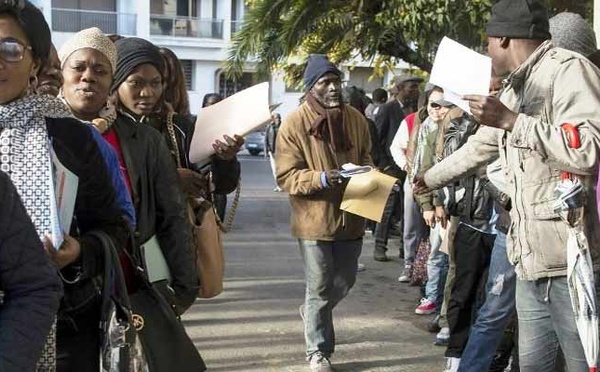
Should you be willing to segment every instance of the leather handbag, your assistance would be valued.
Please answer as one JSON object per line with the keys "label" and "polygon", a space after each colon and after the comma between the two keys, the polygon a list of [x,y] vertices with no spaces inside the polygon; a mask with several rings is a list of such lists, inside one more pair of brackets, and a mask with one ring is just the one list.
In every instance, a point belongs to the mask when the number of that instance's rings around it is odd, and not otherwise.
{"label": "leather handbag", "polygon": [[[200,286],[198,297],[203,298],[213,298],[222,292],[223,288],[224,266],[224,257],[221,233],[226,232],[231,228],[240,193],[240,184],[239,182],[226,226],[220,221],[211,201],[202,198],[188,197],[188,217],[192,226],[195,260]],[[167,130],[171,140],[177,166],[181,168],[180,154],[173,126],[173,113],[168,113],[167,118]],[[213,185],[210,173],[208,185]]]}
{"label": "leather handbag", "polygon": [[206,366],[194,344],[187,334],[180,320],[164,298],[152,284],[146,278],[136,292],[130,296],[133,324],[140,338],[149,372],[169,372],[173,371],[184,372],[201,372],[206,370]]}
{"label": "leather handbag", "polygon": [[222,239],[217,217],[212,204],[206,202],[207,206],[204,212],[200,211],[191,218],[192,222],[196,264],[200,285],[198,296],[202,298],[211,298],[216,296],[221,293],[223,289],[224,259]]}

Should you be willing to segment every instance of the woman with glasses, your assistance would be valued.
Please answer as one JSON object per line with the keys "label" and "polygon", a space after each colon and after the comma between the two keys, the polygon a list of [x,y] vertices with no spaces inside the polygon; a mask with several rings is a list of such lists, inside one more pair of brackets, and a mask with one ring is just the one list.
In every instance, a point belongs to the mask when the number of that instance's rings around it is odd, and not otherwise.
{"label": "woman with glasses", "polygon": [[[56,337],[59,370],[91,370],[89,360],[97,359],[97,354],[79,352],[79,346],[97,342],[97,322],[93,324],[88,320],[98,317],[98,299],[95,279],[103,270],[103,246],[89,234],[94,230],[100,230],[110,236],[116,245],[124,245],[127,239],[128,229],[122,218],[102,157],[89,129],[72,115],[59,100],[48,95],[35,95],[38,69],[44,64],[50,53],[51,42],[50,31],[41,12],[28,1],[0,1],[0,169],[8,174],[15,186],[46,250],[60,271],[65,293],[58,315]],[[58,161],[78,178],[73,221],[58,221],[52,211],[56,211],[53,173],[57,168]],[[44,370],[55,369],[54,336],[52,332],[44,354],[38,366]],[[80,334],[80,330],[93,327],[93,337]],[[59,230],[64,230],[64,240],[58,245]],[[70,223],[71,227],[68,231],[65,226]]]}

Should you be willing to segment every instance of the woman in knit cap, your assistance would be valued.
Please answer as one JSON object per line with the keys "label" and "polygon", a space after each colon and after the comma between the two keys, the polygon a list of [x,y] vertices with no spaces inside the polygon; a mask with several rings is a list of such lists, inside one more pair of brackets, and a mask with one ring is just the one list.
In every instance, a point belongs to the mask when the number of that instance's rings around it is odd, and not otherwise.
{"label": "woman in knit cap", "polygon": [[[192,165],[189,159],[189,149],[194,132],[194,123],[183,113],[173,111],[172,102],[165,101],[169,92],[175,89],[180,91],[185,88],[168,86],[162,82],[172,81],[171,75],[177,72],[171,68],[165,70],[165,60],[156,46],[145,40],[137,38],[124,38],[115,43],[118,53],[117,69],[112,88],[117,94],[119,111],[135,122],[147,124],[162,133],[174,159],[184,191],[187,196],[211,200],[209,181],[209,170],[214,184],[214,193],[225,195],[233,191],[237,186],[240,173],[240,165],[237,159],[237,153],[244,141],[242,137],[237,136],[231,137],[225,135],[223,140],[214,140],[213,145],[216,155]],[[169,66],[174,65],[173,61],[169,61]],[[183,80],[179,79],[179,83],[183,84]]]}
{"label": "woman in knit cap", "polygon": [[[117,69],[117,56],[114,44],[99,29],[89,29],[81,32],[63,47],[60,52],[65,82],[63,86],[64,99],[75,115],[92,122],[117,153],[127,188],[134,201],[136,220],[136,229],[134,233],[136,247],[152,240],[157,241],[164,255],[172,277],[171,290],[166,288],[166,283],[156,284],[178,314],[182,314],[194,301],[198,290],[197,275],[190,246],[191,233],[186,220],[183,194],[178,184],[177,174],[164,140],[158,132],[149,126],[138,125],[129,112],[118,110],[109,94],[113,81],[113,74]],[[136,52],[142,70],[151,66],[161,66],[162,58],[156,49],[146,50],[142,48]],[[156,78],[131,80],[127,84],[141,88],[160,86],[161,79],[159,73]],[[135,291],[135,279],[132,271],[125,268],[125,276],[130,292]]]}
{"label": "woman in knit cap", "polygon": [[[99,316],[97,291],[93,280],[102,270],[103,247],[91,234],[93,230],[105,232],[118,246],[127,242],[127,227],[123,222],[103,160],[88,128],[73,117],[61,101],[49,95],[36,95],[37,73],[49,56],[51,44],[50,30],[41,11],[27,1],[0,1],[0,62],[1,68],[0,93],[0,170],[6,172],[14,184],[39,237],[63,278],[65,295],[59,309],[56,334],[51,334],[47,348],[38,364],[41,370],[54,370],[57,363],[59,370],[97,370],[98,349],[90,350],[90,345],[98,345],[98,322]],[[57,209],[53,180],[53,154],[68,169],[78,177],[78,182],[73,221],[58,223],[52,211]],[[28,342],[36,343],[47,334],[47,330],[39,331],[29,339],[22,339],[27,334],[18,332],[9,336],[12,342],[27,346]],[[32,322],[37,322],[51,307],[49,302],[46,307],[32,308]],[[62,243],[58,238],[67,222],[71,222],[71,229],[66,231]],[[40,355],[26,355],[26,358],[35,358]],[[26,270],[17,275],[30,275]],[[56,364],[56,348],[59,360]]]}

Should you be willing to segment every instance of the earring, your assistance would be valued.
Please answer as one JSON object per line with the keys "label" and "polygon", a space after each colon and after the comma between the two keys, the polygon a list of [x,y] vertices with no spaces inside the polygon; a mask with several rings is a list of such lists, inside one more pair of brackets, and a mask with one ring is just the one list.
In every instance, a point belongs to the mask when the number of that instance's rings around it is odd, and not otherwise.
{"label": "earring", "polygon": [[37,94],[38,83],[38,79],[37,75],[31,76],[28,82],[27,95],[33,95]]}

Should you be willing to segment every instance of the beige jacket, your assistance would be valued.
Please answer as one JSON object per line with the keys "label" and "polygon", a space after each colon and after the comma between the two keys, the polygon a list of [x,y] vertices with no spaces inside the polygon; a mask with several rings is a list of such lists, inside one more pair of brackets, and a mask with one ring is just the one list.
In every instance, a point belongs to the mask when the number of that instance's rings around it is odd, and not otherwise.
{"label": "beige jacket", "polygon": [[343,113],[346,129],[353,147],[347,152],[342,151],[334,152],[329,143],[308,134],[312,122],[316,119],[317,115],[306,102],[284,120],[280,128],[277,139],[276,170],[277,182],[289,195],[292,209],[291,228],[293,236],[300,239],[333,241],[358,239],[364,235],[364,218],[340,210],[344,187],[338,186],[324,188],[321,183],[321,172],[332,169],[341,169],[342,165],[349,162],[359,165],[372,165],[370,154],[371,145],[368,124],[363,115],[348,105],[344,105]]}
{"label": "beige jacket", "polygon": [[[515,265],[518,278],[525,280],[567,275],[566,243],[568,236],[567,226],[554,211],[553,206],[555,202],[554,190],[560,181],[560,172],[564,170],[577,174],[585,187],[586,200],[584,217],[585,229],[595,266],[599,268],[600,234],[594,187],[597,179],[597,161],[600,155],[600,71],[582,56],[553,46],[549,40],[540,46],[522,65],[507,78],[501,100],[507,107],[519,114],[511,133],[489,127],[483,127],[459,150],[427,172],[424,179],[429,187],[438,188],[468,174],[500,157],[508,182],[507,194],[512,197],[512,223],[508,238],[507,251],[510,261]],[[581,139],[581,148],[572,150],[560,126],[563,122],[577,125]]]}

